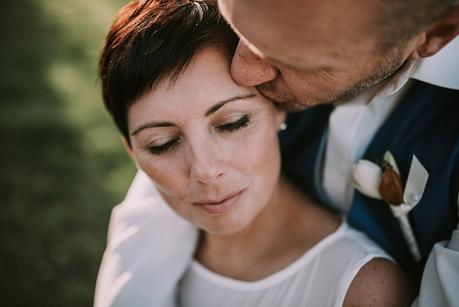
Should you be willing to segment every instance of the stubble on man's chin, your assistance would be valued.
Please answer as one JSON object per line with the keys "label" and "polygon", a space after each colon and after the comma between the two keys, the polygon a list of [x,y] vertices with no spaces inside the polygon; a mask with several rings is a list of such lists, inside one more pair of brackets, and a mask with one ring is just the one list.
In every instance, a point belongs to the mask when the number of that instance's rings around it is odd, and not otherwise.
{"label": "stubble on man's chin", "polygon": [[265,97],[270,100],[280,108],[288,112],[299,112],[314,106],[332,104],[338,105],[345,103],[357,95],[386,81],[399,72],[403,67],[405,62],[400,59],[399,54],[393,54],[393,55],[383,60],[378,69],[371,76],[357,82],[353,85],[341,91],[331,91],[327,93],[321,93],[320,97],[306,101],[297,98],[291,93],[277,89],[270,83],[265,83],[257,86],[258,91]]}
{"label": "stubble on man's chin", "polygon": [[305,104],[299,100],[290,93],[285,91],[282,91],[276,88],[270,83],[264,83],[256,87],[260,94],[275,104],[278,108],[288,112],[299,112],[304,110],[312,106],[312,105]]}
{"label": "stubble on man's chin", "polygon": [[340,96],[333,100],[328,103],[341,104],[345,103],[354,97],[367,90],[375,87],[382,84],[398,73],[404,66],[404,61],[401,64],[393,62],[391,66],[387,66],[381,69],[371,76],[370,77],[360,81],[353,86],[346,90],[342,92]]}

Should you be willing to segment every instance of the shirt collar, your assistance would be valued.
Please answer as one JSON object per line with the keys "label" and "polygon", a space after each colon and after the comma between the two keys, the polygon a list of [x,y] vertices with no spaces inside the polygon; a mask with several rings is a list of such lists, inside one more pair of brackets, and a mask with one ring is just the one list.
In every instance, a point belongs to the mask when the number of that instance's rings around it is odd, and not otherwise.
{"label": "shirt collar", "polygon": [[411,78],[441,87],[459,90],[459,36],[454,39],[436,54],[430,57],[415,61],[408,61],[401,70],[384,84],[378,91],[376,96],[385,97],[392,95],[399,91],[407,81]]}

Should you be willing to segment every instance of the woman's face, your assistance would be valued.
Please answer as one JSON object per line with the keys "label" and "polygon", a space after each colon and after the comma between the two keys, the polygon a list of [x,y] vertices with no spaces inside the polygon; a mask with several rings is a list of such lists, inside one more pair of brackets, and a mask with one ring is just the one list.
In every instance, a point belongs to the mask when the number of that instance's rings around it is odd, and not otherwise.
{"label": "woman's face", "polygon": [[208,48],[194,56],[188,67],[172,86],[167,79],[161,82],[158,87],[138,100],[128,111],[128,122],[131,145],[131,153],[140,168],[153,180],[161,195],[174,211],[210,234],[222,235],[235,233],[242,230],[251,223],[268,204],[273,196],[277,185],[280,168],[280,158],[277,131],[286,115],[252,88],[239,87],[231,78],[228,61],[218,49]]}

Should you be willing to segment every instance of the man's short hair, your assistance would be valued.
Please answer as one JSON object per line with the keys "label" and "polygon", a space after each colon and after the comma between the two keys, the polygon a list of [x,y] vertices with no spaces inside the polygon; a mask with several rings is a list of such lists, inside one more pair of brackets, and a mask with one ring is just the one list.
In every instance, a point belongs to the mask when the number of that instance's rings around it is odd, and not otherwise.
{"label": "man's short hair", "polygon": [[388,48],[398,45],[407,41],[422,31],[434,21],[446,13],[453,7],[459,5],[459,0],[380,0],[380,4],[379,9],[380,13],[375,23],[378,28],[378,32],[382,34],[381,42]]}
{"label": "man's short hair", "polygon": [[127,124],[127,112],[130,106],[145,94],[156,87],[161,80],[169,79],[172,84],[180,75],[195,54],[206,47],[218,47],[231,59],[239,39],[219,13],[216,1],[212,0],[149,0],[145,1],[133,1],[121,8],[107,36],[106,41],[99,64],[99,74],[102,81],[102,90],[105,106],[112,116],[116,125],[129,143],[129,136]]}

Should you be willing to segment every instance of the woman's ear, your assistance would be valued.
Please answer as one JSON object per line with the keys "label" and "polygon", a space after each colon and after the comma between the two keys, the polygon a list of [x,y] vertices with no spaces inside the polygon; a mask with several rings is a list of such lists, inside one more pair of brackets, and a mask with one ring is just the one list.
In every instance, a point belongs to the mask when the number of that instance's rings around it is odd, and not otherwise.
{"label": "woman's ear", "polygon": [[438,52],[459,34],[459,4],[449,9],[447,13],[435,21],[421,34],[423,38],[419,46],[415,49],[410,57],[414,59],[430,57]]}
{"label": "woman's ear", "polygon": [[132,147],[127,138],[123,136],[124,137],[121,137],[122,142],[125,149],[129,156],[134,160],[134,157]]}
{"label": "woman's ear", "polygon": [[141,169],[140,168],[136,159],[133,152],[132,146],[126,137],[121,137],[122,142],[125,149],[127,153],[135,164],[137,168],[137,169]]}

